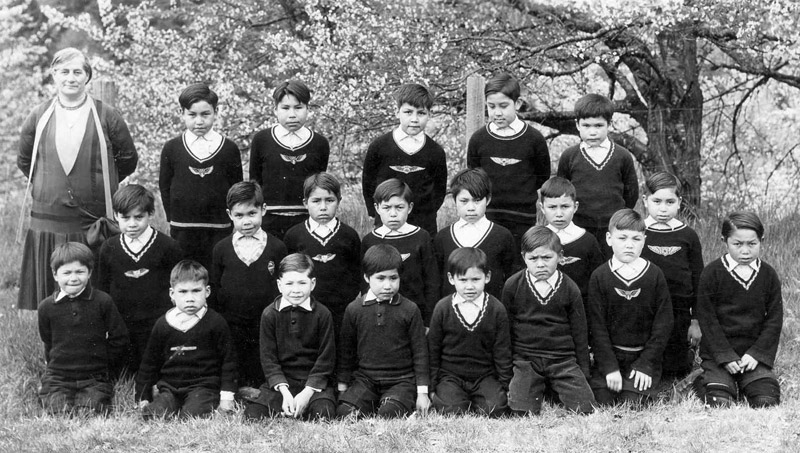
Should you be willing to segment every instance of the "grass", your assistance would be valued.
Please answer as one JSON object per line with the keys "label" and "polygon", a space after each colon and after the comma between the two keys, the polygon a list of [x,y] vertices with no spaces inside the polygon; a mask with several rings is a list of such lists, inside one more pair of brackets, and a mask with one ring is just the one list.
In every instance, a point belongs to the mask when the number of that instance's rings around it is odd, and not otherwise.
{"label": "grass", "polygon": [[[54,417],[41,412],[35,394],[45,367],[34,312],[20,312],[15,308],[21,247],[13,241],[19,208],[13,202],[0,204],[0,400],[0,452],[70,452],[77,451],[172,452],[355,452],[414,451],[449,452],[495,451],[509,452],[644,451],[704,452],[709,451],[800,451],[800,294],[800,270],[797,266],[800,241],[795,235],[797,216],[775,216],[763,212],[768,235],[764,245],[764,259],[777,269],[782,278],[785,316],[776,369],[782,388],[782,405],[773,409],[753,410],[742,404],[718,411],[704,407],[695,397],[665,390],[659,403],[643,411],[620,407],[600,410],[589,416],[575,416],[556,406],[546,405],[541,416],[499,420],[471,416],[447,417],[435,414],[392,421],[373,419],[312,423],[283,419],[261,424],[242,423],[240,410],[232,414],[215,414],[211,419],[143,423],[134,407],[131,381],[117,383],[114,413],[108,417]],[[362,234],[370,230],[357,189],[347,187],[340,211],[341,218]],[[696,224],[707,262],[723,253],[716,220]],[[441,210],[438,224],[443,227],[455,218],[451,204]],[[155,226],[164,227],[163,218]]]}

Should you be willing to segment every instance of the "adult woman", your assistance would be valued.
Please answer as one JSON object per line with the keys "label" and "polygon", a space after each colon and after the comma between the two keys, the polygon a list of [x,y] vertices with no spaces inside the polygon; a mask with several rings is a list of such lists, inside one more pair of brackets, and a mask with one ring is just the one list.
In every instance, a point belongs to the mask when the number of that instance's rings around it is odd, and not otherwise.
{"label": "adult woman", "polygon": [[104,181],[100,140],[105,140],[109,165],[109,186],[112,194],[116,190],[119,180],[134,172],[138,159],[132,138],[124,121],[114,109],[88,96],[86,87],[92,75],[92,69],[83,53],[75,48],[67,48],[55,53],[51,68],[58,96],[35,107],[22,126],[17,164],[21,171],[30,178],[32,193],[31,223],[25,239],[21,273],[18,307],[22,309],[36,309],[39,301],[54,292],[56,286],[49,268],[50,255],[57,244],[69,241],[86,242],[84,229],[91,221],[86,211],[100,217],[105,211]]}

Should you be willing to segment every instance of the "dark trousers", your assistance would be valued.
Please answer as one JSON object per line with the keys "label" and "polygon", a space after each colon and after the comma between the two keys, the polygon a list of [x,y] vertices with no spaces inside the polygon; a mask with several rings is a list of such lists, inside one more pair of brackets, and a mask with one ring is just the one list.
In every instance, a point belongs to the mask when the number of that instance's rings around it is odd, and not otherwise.
{"label": "dark trousers", "polygon": [[682,308],[676,307],[678,298],[673,298],[673,315],[674,323],[672,332],[664,351],[662,363],[664,375],[668,375],[674,377],[682,377],[690,372],[693,360],[693,356],[690,351],[687,335],[691,322],[691,316],[688,308]]}
{"label": "dark trousers", "polygon": [[490,375],[472,381],[468,381],[446,372],[442,372],[431,399],[435,409],[444,414],[457,414],[471,411],[484,415],[495,417],[504,415],[508,407],[506,391],[496,378]]}
{"label": "dark trousers", "polygon": [[600,246],[601,251],[605,260],[610,260],[613,255],[613,251],[607,241],[608,226],[600,227],[588,227],[584,225],[578,225],[587,230],[587,232],[595,237],[597,241]]}
{"label": "dark trousers", "polygon": [[278,238],[282,241],[284,238],[287,231],[295,225],[306,221],[309,217],[307,213],[297,214],[299,215],[278,215],[267,212],[263,218],[262,229]]}
{"label": "dark trousers", "polygon": [[[249,402],[244,412],[244,418],[247,420],[257,420],[279,416],[282,412],[283,397],[281,393],[265,383],[260,389],[260,395],[255,401]],[[320,392],[313,393],[305,412],[304,418],[309,420],[326,419],[332,418],[336,413],[335,395],[332,387],[328,386]],[[300,381],[288,379],[290,393],[295,396],[305,388],[305,381]]]}
{"label": "dark trousers", "polygon": [[339,406],[336,415],[345,416],[357,411],[362,415],[372,415],[376,413],[381,417],[388,418],[401,417],[409,414],[416,408],[416,387],[414,378],[385,381],[373,380],[357,371],[349,388],[339,396]]}
{"label": "dark trousers", "polygon": [[208,417],[219,404],[220,390],[203,387],[174,388],[159,381],[158,385],[159,393],[142,411],[142,415],[145,419],[173,417],[178,414],[181,418],[192,417]]}
{"label": "dark trousers", "polygon": [[721,365],[710,359],[703,359],[702,366],[704,373],[699,376],[694,384],[698,396],[708,404],[714,406],[726,406],[740,398],[746,399],[750,406],[756,408],[777,405],[780,401],[780,388],[778,380],[771,368],[760,363],[752,370],[732,375]]}
{"label": "dark trousers", "polygon": [[615,394],[607,387],[606,376],[600,372],[596,365],[592,369],[590,384],[594,393],[597,403],[601,405],[610,405],[627,402],[632,403],[643,403],[648,402],[656,396],[660,384],[661,374],[661,364],[654,364],[654,370],[651,376],[652,380],[652,384],[650,388],[644,391],[640,391],[634,387],[634,380],[629,377],[632,370],[632,365],[642,352],[637,352],[625,351],[615,348],[613,349],[617,360],[622,379],[622,389],[619,394]]}
{"label": "dark trousers", "polygon": [[258,388],[264,383],[265,379],[260,360],[260,351],[259,344],[260,334],[258,325],[252,326],[244,326],[237,324],[230,323],[229,326],[234,347],[237,355],[239,375],[239,387],[246,386]]}
{"label": "dark trousers", "polygon": [[134,377],[140,366],[142,358],[157,318],[152,320],[130,321],[126,322],[126,326],[128,330],[130,341],[125,373]]}
{"label": "dark trousers", "polygon": [[509,386],[509,407],[516,412],[529,412],[537,415],[541,410],[546,386],[548,383],[566,409],[579,413],[586,414],[593,412],[595,403],[592,391],[583,372],[578,365],[574,357],[568,357],[555,359],[536,357],[531,360],[514,360],[513,376]]}
{"label": "dark trousers", "polygon": [[210,271],[212,262],[212,255],[214,246],[221,240],[231,234],[232,228],[189,228],[171,227],[170,232],[171,237],[177,241],[181,248],[184,254],[184,258],[194,260],[198,262]]}
{"label": "dark trousers", "polygon": [[97,413],[108,413],[111,407],[111,403],[114,392],[113,386],[106,373],[79,378],[70,378],[48,369],[42,378],[41,386],[39,390],[39,398],[42,405],[47,412],[56,414],[84,409],[93,411]]}

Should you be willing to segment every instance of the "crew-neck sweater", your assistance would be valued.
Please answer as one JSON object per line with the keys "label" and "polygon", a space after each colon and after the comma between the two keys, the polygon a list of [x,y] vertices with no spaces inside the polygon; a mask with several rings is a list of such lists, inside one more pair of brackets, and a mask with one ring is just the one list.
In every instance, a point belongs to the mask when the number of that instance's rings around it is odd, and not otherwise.
{"label": "crew-neck sweater", "polygon": [[703,260],[701,244],[695,231],[685,224],[673,230],[662,230],[650,228],[646,230],[645,246],[642,252],[642,257],[655,264],[661,269],[665,276],[670,292],[674,309],[695,309],[698,286],[703,267]]}
{"label": "crew-neck sweater", "polygon": [[604,262],[603,255],[596,238],[591,234],[585,231],[580,237],[569,243],[563,244],[563,252],[559,264],[559,269],[571,279],[579,287],[583,300],[587,302],[588,294],[589,281],[593,271]]}

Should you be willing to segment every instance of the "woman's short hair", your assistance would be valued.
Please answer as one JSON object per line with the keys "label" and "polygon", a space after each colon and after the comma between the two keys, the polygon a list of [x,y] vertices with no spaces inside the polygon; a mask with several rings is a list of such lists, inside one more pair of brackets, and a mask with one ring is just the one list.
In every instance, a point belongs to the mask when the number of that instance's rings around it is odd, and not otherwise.
{"label": "woman's short hair", "polygon": [[55,69],[59,65],[72,61],[78,58],[82,59],[83,63],[83,68],[88,76],[87,83],[92,79],[93,71],[86,55],[81,51],[73,47],[67,47],[56,52],[50,66],[51,70]]}

